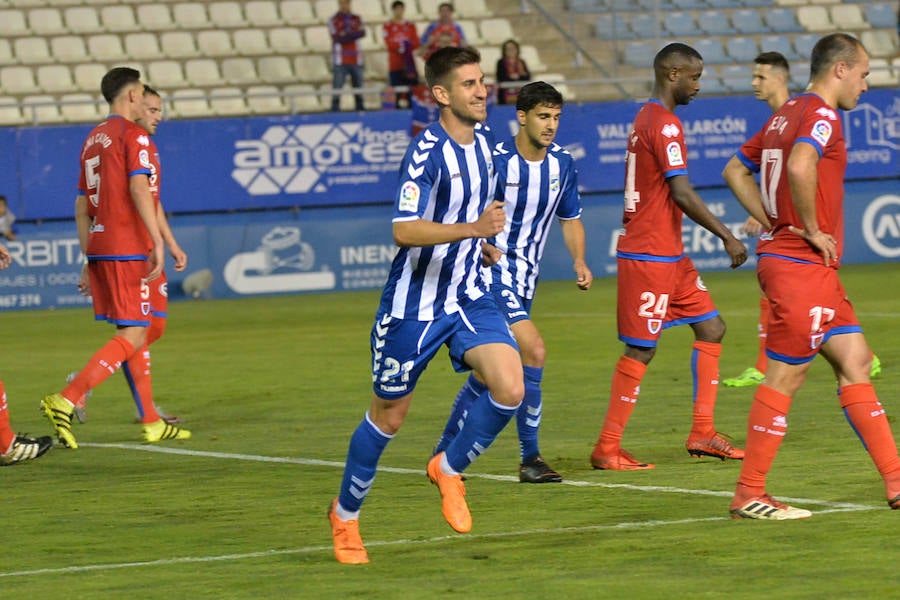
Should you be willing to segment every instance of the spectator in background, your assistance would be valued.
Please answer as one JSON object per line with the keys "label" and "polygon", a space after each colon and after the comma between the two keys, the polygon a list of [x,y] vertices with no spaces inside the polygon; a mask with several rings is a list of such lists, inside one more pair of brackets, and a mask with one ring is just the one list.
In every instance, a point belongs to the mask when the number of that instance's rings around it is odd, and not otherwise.
{"label": "spectator in background", "polygon": [[[389,85],[394,86],[410,86],[419,85],[419,79],[413,53],[419,48],[420,44],[415,25],[404,18],[405,4],[400,0],[396,0],[391,5],[392,19],[383,24],[383,37],[388,51]],[[408,108],[410,104],[410,92],[397,93],[396,102],[398,108]]]}
{"label": "spectator in background", "polygon": [[[332,50],[333,82],[334,92],[332,98],[331,110],[335,112],[339,111],[340,97],[338,90],[343,87],[347,76],[350,76],[352,87],[357,89],[363,86],[363,59],[361,48],[360,39],[366,35],[361,19],[358,15],[351,13],[351,0],[339,0],[339,10],[329,21],[329,28],[333,44]],[[364,110],[362,94],[354,94],[356,110],[360,111]]]}
{"label": "spectator in background", "polygon": [[[502,44],[502,57],[497,61],[496,78],[498,85],[507,82],[524,82],[530,80],[531,75],[525,62],[520,58],[520,45],[514,39],[509,39]],[[507,87],[500,85],[497,92],[498,104],[515,104],[520,87]]]}
{"label": "spectator in background", "polygon": [[1,236],[9,240],[15,240],[16,236],[13,227],[16,217],[8,208],[6,196],[0,195],[0,236]]}
{"label": "spectator in background", "polygon": [[439,48],[448,46],[459,47],[469,46],[461,27],[453,21],[454,9],[452,3],[441,3],[438,8],[438,19],[430,24],[426,29],[421,38],[421,47],[418,51],[422,53],[424,59],[427,60],[433,52]]}

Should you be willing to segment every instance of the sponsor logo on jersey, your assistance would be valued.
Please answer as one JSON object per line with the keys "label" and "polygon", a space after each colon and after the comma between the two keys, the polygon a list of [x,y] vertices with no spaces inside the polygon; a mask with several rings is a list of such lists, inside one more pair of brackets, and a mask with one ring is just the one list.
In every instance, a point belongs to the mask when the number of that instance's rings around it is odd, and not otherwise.
{"label": "sponsor logo on jersey", "polygon": [[418,212],[418,207],[420,195],[420,188],[414,181],[406,181],[402,186],[399,195],[398,209],[402,212]]}
{"label": "sponsor logo on jersey", "polygon": [[831,121],[837,120],[837,116],[835,112],[831,109],[827,107],[820,107],[814,112],[817,114],[828,119],[833,120]]}
{"label": "sponsor logo on jersey", "polygon": [[680,144],[674,141],[668,144],[666,148],[667,159],[670,166],[681,166],[685,165]]}
{"label": "sponsor logo on jersey", "polygon": [[818,120],[813,126],[811,133],[812,138],[822,146],[826,146],[832,134],[832,128],[831,124],[824,120]]}
{"label": "sponsor logo on jersey", "polygon": [[674,124],[665,124],[662,129],[661,132],[663,136],[669,138],[673,138],[679,136],[680,130],[678,126]]}
{"label": "sponsor logo on jersey", "polygon": [[550,181],[549,188],[551,192],[557,192],[560,187],[560,179],[558,175],[551,175]]}
{"label": "sponsor logo on jersey", "polygon": [[144,135],[139,135],[136,140],[139,145],[144,146],[149,146],[149,140],[148,136]]}

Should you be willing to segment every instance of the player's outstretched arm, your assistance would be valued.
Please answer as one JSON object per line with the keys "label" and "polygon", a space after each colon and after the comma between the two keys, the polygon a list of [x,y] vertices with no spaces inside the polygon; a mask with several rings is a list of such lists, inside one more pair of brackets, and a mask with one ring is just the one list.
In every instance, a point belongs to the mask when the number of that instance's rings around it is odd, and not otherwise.
{"label": "player's outstretched arm", "polygon": [[[759,188],[752,171],[734,155],[726,165],[722,173],[723,178],[737,199],[754,220],[756,224],[768,229],[772,226],[764,209]],[[748,228],[747,232],[753,235],[758,235],[761,230],[757,229],[754,234]]]}
{"label": "player's outstretched arm", "polygon": [[394,242],[400,247],[413,247],[430,246],[447,243],[451,243],[470,238],[489,238],[501,232],[505,224],[506,218],[503,201],[494,200],[479,217],[477,221],[469,223],[439,223],[423,219],[418,219],[394,222],[393,227]]}
{"label": "player's outstretched arm", "polygon": [[711,213],[705,204],[693,188],[686,175],[677,175],[668,179],[672,197],[676,204],[694,221],[718,237],[723,241],[725,249],[731,258],[731,268],[736,268],[745,262],[747,258],[747,250],[743,243],[734,236],[730,229]]}
{"label": "player's outstretched arm", "polygon": [[579,288],[583,290],[587,290],[591,287],[593,276],[585,261],[585,233],[583,223],[579,217],[575,219],[560,220],[561,230],[562,234],[569,253],[573,260],[573,266],[576,276],[576,283]]}

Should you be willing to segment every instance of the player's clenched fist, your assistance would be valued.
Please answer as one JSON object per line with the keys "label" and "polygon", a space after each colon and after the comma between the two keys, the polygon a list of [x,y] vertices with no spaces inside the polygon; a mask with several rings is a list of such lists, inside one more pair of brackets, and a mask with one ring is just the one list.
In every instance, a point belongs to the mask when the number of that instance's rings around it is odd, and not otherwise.
{"label": "player's clenched fist", "polygon": [[480,216],[476,224],[479,235],[479,237],[491,237],[501,232],[505,226],[506,218],[503,201],[495,200],[491,202]]}

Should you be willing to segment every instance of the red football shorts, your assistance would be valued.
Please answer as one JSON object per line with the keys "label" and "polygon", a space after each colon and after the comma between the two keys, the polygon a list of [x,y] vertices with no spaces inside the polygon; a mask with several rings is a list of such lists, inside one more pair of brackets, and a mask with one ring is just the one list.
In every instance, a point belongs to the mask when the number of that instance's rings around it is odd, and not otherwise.
{"label": "red football shorts", "polygon": [[117,261],[99,260],[89,262],[89,275],[95,315],[95,320],[103,320],[121,326],[149,326],[151,312],[150,287],[142,281],[147,272],[147,262],[142,260]]}
{"label": "red football shorts", "polygon": [[770,313],[766,346],[767,357],[793,364],[802,364],[814,358],[822,344],[834,334],[862,332],[853,308],[839,279],[837,270],[820,264],[803,263],[775,257],[764,256],[759,259],[757,271],[760,286],[770,303]]}
{"label": "red football shorts", "polygon": [[150,299],[152,315],[156,317],[166,317],[168,300],[167,293],[167,278],[164,270],[160,276],[149,283],[150,295]]}
{"label": "red football shorts", "polygon": [[683,257],[676,262],[658,262],[618,258],[618,289],[617,316],[619,339],[627,344],[640,347],[655,347],[663,329],[677,325],[701,322],[717,316],[718,312],[694,265],[688,257]]}

